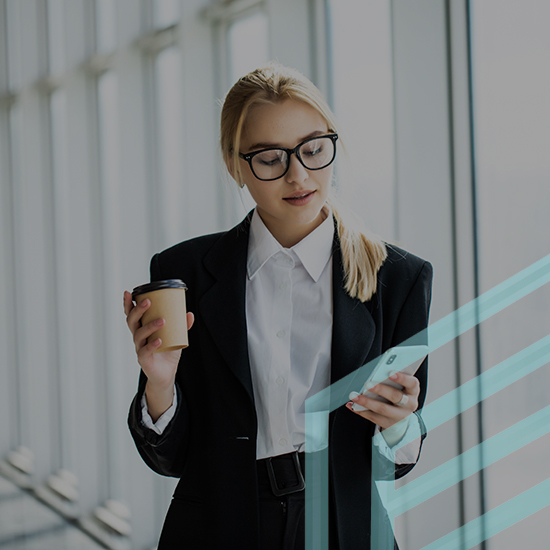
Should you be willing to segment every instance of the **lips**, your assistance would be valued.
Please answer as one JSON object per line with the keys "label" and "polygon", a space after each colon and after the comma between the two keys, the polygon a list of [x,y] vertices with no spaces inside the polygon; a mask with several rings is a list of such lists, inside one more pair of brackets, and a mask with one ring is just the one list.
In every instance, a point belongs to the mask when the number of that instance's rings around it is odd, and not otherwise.
{"label": "lips", "polygon": [[304,190],[302,191],[298,191],[293,193],[287,197],[283,199],[290,205],[296,207],[305,206],[315,199],[314,198],[316,190],[310,191],[312,190]]}
{"label": "lips", "polygon": [[284,200],[287,200],[302,199],[315,192],[314,190],[304,190],[302,191],[297,191],[286,197],[284,197]]}

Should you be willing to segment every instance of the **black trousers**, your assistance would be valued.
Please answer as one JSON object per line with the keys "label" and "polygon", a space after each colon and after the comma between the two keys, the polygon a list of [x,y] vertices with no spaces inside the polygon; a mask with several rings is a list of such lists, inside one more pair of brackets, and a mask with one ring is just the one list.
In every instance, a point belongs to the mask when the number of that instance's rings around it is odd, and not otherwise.
{"label": "black trousers", "polygon": [[[299,469],[305,479],[305,453],[298,453],[299,467],[292,454],[276,457],[270,461],[269,459],[258,460],[256,464],[259,491],[260,543],[259,550],[305,550],[305,490],[280,496],[274,495],[274,483],[277,489],[293,489],[299,484]],[[329,550],[338,550],[339,546],[333,504],[329,508]],[[393,542],[394,550],[400,550],[395,539]]]}
{"label": "black trousers", "polygon": [[[305,490],[279,496],[274,495],[273,482],[282,490],[296,488],[300,482],[294,457],[290,455],[283,455],[272,460],[266,459],[257,461],[257,469],[259,493],[260,539],[260,550],[305,550]],[[304,473],[304,453],[298,454],[301,472]],[[271,479],[267,469],[272,471]]]}

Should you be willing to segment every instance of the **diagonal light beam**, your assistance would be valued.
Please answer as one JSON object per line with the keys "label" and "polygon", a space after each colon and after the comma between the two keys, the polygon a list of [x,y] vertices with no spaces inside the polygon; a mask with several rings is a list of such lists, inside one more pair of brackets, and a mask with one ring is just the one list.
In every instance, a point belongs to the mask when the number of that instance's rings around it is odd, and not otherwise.
{"label": "diagonal light beam", "polygon": [[[550,281],[550,255],[548,255],[445,317],[401,344],[411,345],[420,341],[429,343],[430,351],[437,349]],[[322,457],[316,467],[320,471],[327,472],[322,484],[322,489],[306,488],[306,550],[324,550],[328,548],[328,498],[325,498],[328,479],[328,453],[322,453]],[[308,422],[308,417],[312,417],[311,413],[320,412],[328,413],[345,404],[352,389],[360,387],[377,362],[376,358],[306,401],[306,448],[312,444],[315,435],[308,426],[318,425],[318,422]],[[482,525],[482,520],[491,521],[491,526],[499,524],[499,514],[492,516],[493,510],[469,524],[474,527],[458,536],[476,536],[476,525]],[[443,414],[447,421],[465,410],[463,405],[459,408],[455,401],[451,404],[449,400],[450,407]],[[446,549],[456,546],[435,546],[424,550]],[[432,426],[440,421],[435,417],[430,418],[428,413],[428,419]],[[511,514],[520,515],[518,510],[512,506]],[[481,533],[489,533],[491,529],[481,529]],[[453,394],[449,399],[461,396],[463,394]],[[491,384],[491,388],[496,391],[497,384]],[[317,499],[323,497],[320,505]],[[507,514],[509,508],[502,508]],[[388,491],[380,491],[387,496]],[[538,490],[538,486],[529,491]],[[448,544],[453,544],[450,538]]]}

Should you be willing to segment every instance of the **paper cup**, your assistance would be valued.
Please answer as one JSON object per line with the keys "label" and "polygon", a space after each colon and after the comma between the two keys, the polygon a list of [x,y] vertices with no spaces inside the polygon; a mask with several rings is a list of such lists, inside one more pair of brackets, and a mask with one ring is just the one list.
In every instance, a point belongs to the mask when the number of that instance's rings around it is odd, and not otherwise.
{"label": "paper cup", "polygon": [[170,279],[166,280],[156,281],[136,287],[132,293],[133,300],[138,304],[148,298],[152,303],[142,317],[142,326],[158,318],[165,318],[165,324],[148,338],[147,343],[151,342],[158,338],[162,340],[161,346],[154,353],[182,349],[188,346],[188,342],[185,294],[187,287],[181,279]]}

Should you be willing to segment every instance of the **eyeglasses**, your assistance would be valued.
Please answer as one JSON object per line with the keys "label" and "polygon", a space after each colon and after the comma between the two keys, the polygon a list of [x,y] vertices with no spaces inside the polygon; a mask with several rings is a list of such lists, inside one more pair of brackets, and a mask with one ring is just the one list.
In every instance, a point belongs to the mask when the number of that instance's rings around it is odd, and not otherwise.
{"label": "eyeglasses", "polygon": [[272,181],[280,178],[286,174],[289,168],[291,155],[295,154],[302,165],[309,170],[319,170],[327,167],[333,162],[336,154],[336,142],[339,136],[335,133],[307,139],[293,149],[281,148],[274,148],[264,149],[246,154],[239,153],[239,157],[248,162],[253,173],[256,178],[263,181]]}

